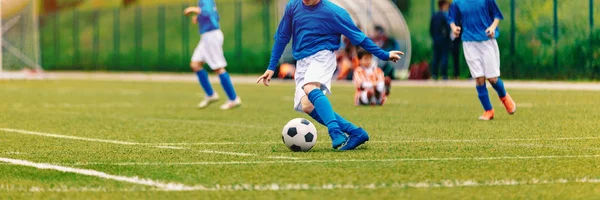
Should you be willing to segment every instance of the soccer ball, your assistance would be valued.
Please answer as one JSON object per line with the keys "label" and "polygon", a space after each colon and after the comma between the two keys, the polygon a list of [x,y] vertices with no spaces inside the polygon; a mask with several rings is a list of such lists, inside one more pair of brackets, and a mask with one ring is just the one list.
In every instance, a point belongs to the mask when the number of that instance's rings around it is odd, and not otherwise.
{"label": "soccer ball", "polygon": [[301,151],[308,151],[316,144],[317,138],[317,131],[315,127],[311,122],[306,119],[302,118],[296,118],[288,122],[284,127],[282,133],[282,139],[285,145],[291,150],[296,152]]}

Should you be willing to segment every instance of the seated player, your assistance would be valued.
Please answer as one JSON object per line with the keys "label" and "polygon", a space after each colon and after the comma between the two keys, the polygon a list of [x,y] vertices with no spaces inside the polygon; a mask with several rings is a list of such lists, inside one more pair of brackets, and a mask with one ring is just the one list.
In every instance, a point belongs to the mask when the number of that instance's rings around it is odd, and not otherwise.
{"label": "seated player", "polygon": [[373,60],[373,55],[364,49],[357,50],[358,59],[360,60],[360,66],[354,72],[353,81],[357,89],[355,96],[355,105],[383,105],[387,99],[387,97],[390,85],[390,81],[386,81],[383,71],[378,67],[374,65]]}

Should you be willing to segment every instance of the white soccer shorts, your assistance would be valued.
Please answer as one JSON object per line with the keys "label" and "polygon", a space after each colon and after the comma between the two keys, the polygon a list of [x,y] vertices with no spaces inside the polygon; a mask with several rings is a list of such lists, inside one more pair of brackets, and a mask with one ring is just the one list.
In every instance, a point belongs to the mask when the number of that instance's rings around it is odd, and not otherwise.
{"label": "white soccer shorts", "polygon": [[315,54],[305,58],[297,61],[295,75],[295,81],[296,85],[294,101],[294,109],[299,112],[303,112],[302,109],[301,99],[306,95],[303,89],[303,86],[308,83],[316,82],[321,83],[321,90],[326,94],[331,94],[331,84],[334,73],[336,69],[337,65],[336,55],[332,51],[328,50],[322,50]]}
{"label": "white soccer shorts", "polygon": [[204,62],[208,64],[212,70],[226,67],[227,63],[223,51],[223,47],[224,37],[222,31],[219,29],[207,32],[201,35],[201,39],[198,45],[194,51],[192,58],[192,62]]}
{"label": "white soccer shorts", "polygon": [[463,42],[464,55],[468,64],[472,78],[476,78],[480,77],[491,78],[495,78],[500,76],[500,56],[498,44],[495,39],[485,41],[477,42]]}

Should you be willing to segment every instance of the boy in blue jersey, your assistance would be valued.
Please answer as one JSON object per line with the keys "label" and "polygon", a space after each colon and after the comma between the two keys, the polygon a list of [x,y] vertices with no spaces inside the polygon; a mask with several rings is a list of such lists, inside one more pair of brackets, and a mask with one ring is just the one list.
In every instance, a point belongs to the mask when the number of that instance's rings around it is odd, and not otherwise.
{"label": "boy in blue jersey", "polygon": [[352,150],[369,140],[367,132],[346,120],[333,111],[332,105],[324,93],[331,93],[331,81],[337,65],[334,51],[339,49],[342,35],[346,36],[352,44],[360,46],[379,58],[383,60],[397,61],[403,53],[399,51],[386,52],[379,48],[376,44],[357,28],[347,12],[343,9],[327,0],[290,0],[286,7],[285,12],[275,36],[275,41],[269,66],[265,73],[257,79],[257,83],[262,82],[268,86],[277,64],[288,42],[293,38],[292,48],[294,57],[297,61],[295,76],[296,88],[294,106],[296,111],[305,112],[318,122],[327,126],[332,142],[334,150],[345,144],[340,150]]}
{"label": "boy in blue jersey", "polygon": [[[500,55],[498,45],[496,39],[499,36],[498,27],[500,20],[503,20],[503,16],[495,0],[455,0],[451,5],[448,22],[456,38],[462,33],[462,37],[464,54],[470,70],[472,77],[476,79],[476,87],[480,101],[485,111],[483,115],[478,118],[481,120],[492,120],[494,117],[494,111],[490,101],[486,84],[486,79],[490,82],[492,86],[497,92],[508,113],[513,115],[516,111],[516,104],[505,90],[503,82],[500,78]],[[462,24],[461,28],[455,24]]]}
{"label": "boy in blue jersey", "polygon": [[228,101],[220,107],[223,110],[231,109],[241,105],[241,99],[237,96],[229,75],[225,69],[227,65],[223,52],[223,45],[224,37],[219,25],[219,15],[214,0],[198,0],[198,6],[187,7],[184,11],[184,15],[195,14],[192,20],[193,24],[199,24],[201,39],[193,54],[190,66],[197,76],[201,86],[205,92],[206,98],[198,104],[198,108],[205,108],[210,104],[219,100],[219,96],[214,91],[208,77],[208,72],[203,68],[203,64],[207,63],[213,71],[219,74],[220,82],[228,97]]}

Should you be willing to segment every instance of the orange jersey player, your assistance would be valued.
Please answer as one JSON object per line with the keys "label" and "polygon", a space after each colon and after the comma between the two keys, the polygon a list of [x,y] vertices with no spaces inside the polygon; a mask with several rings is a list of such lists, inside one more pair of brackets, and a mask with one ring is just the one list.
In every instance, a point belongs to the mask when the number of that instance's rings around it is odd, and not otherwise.
{"label": "orange jersey player", "polygon": [[357,89],[355,96],[355,105],[383,105],[387,99],[387,97],[390,85],[390,81],[386,81],[383,71],[375,65],[373,65],[373,55],[363,49],[357,51],[358,58],[360,61],[360,67],[356,68],[353,77],[353,81]]}

